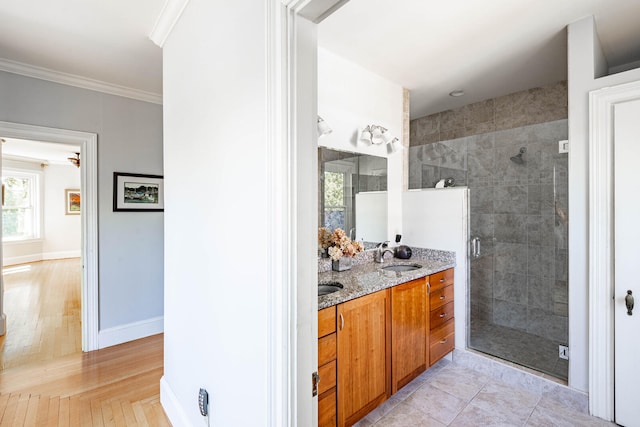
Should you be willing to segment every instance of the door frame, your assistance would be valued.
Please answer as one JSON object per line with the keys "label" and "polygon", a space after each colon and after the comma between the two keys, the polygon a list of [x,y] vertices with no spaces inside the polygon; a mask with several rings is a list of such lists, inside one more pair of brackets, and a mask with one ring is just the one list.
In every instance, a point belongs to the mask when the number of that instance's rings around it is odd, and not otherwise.
{"label": "door frame", "polygon": [[615,419],[614,394],[614,326],[614,203],[614,156],[613,152],[614,140],[614,105],[640,99],[640,81],[596,90],[589,93],[590,132],[589,137],[589,270],[588,278],[589,288],[589,410],[592,415],[611,421]]}
{"label": "door frame", "polygon": [[[9,138],[24,139],[79,146],[83,165],[80,169],[82,210],[81,221],[81,259],[82,265],[81,290],[82,348],[84,352],[98,349],[99,312],[98,297],[98,216],[97,159],[97,134],[70,130],[45,127],[0,121],[0,135]],[[4,289],[3,284],[0,280],[0,313],[3,313],[3,297]]]}

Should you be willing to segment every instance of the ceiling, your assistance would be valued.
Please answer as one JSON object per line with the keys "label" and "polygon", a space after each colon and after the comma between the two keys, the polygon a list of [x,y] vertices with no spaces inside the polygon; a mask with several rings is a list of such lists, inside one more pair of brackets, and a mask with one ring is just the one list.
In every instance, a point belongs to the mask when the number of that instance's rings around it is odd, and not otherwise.
{"label": "ceiling", "polygon": [[[640,0],[488,0],[481,1],[461,0],[349,0],[343,7],[319,24],[319,45],[410,90],[411,94],[411,117],[414,118],[527,89],[567,79],[566,25],[593,14],[604,53],[611,68],[640,59]],[[455,90],[463,90],[465,95],[456,99],[448,95]]]}
{"label": "ceiling", "polygon": [[0,0],[0,58],[88,78],[155,94],[162,94],[162,51],[148,37],[164,5],[164,0]]}
{"label": "ceiling", "polygon": [[[486,0],[482,1],[460,0],[350,0],[318,26],[320,45],[410,90],[412,118],[566,79],[566,24],[594,14],[605,54],[611,67],[640,59],[640,0]],[[0,0],[0,62],[5,59],[160,95],[162,91],[162,51],[148,37],[166,0]],[[447,94],[458,89],[464,90],[465,96],[454,99]]]}
{"label": "ceiling", "polygon": [[80,147],[72,145],[27,140],[11,138],[1,138],[2,142],[2,154],[3,158],[31,161],[35,161],[43,163],[52,164],[73,165],[68,160],[69,157],[75,157],[75,153],[80,151]]}

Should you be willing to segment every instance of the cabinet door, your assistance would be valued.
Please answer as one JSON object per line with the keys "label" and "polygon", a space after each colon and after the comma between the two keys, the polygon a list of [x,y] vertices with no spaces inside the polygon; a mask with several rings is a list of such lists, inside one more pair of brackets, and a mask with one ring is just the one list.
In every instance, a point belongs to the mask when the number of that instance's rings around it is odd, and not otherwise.
{"label": "cabinet door", "polygon": [[423,278],[392,287],[391,291],[392,345],[392,393],[396,392],[426,369],[428,332],[427,325],[427,306],[426,279]]}
{"label": "cabinet door", "polygon": [[390,367],[390,340],[389,317],[390,305],[389,290],[384,290],[338,305],[337,321],[338,333],[338,427],[349,426],[353,424],[389,397],[391,388]]}

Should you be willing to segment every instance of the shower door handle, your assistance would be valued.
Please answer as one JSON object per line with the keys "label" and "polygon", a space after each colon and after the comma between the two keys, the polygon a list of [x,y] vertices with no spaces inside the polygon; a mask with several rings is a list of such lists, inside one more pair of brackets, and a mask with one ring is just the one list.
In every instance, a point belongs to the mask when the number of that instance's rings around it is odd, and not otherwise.
{"label": "shower door handle", "polygon": [[479,237],[473,237],[471,241],[471,257],[476,258],[480,257],[481,252],[481,248],[480,245],[481,245]]}

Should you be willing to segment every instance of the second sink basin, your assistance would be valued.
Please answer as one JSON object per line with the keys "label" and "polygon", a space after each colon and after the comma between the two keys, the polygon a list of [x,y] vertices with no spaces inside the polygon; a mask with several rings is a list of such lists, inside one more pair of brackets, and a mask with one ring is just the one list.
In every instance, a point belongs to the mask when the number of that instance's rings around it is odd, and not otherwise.
{"label": "second sink basin", "polygon": [[328,283],[323,283],[318,285],[318,296],[320,296],[327,295],[340,290],[343,289],[343,285],[337,282],[332,282]]}
{"label": "second sink basin", "polygon": [[390,265],[383,267],[382,268],[382,269],[387,271],[404,272],[416,270],[422,268],[422,265],[416,264],[397,264],[395,265]]}

